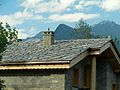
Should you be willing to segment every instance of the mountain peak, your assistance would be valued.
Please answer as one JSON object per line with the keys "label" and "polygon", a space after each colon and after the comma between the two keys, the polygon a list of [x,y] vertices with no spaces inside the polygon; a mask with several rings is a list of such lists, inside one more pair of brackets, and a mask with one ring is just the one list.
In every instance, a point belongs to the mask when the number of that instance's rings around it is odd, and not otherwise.
{"label": "mountain peak", "polygon": [[66,31],[67,29],[67,31],[72,29],[73,31],[73,28],[65,24],[59,24],[55,31],[55,32],[60,30],[61,31]]}
{"label": "mountain peak", "polygon": [[64,24],[59,24],[55,31],[55,39],[58,40],[63,40],[61,39],[67,40],[72,38],[72,36],[71,35],[74,29],[71,27]]}
{"label": "mountain peak", "polygon": [[62,24],[57,25],[60,26],[66,26],[68,25]]}
{"label": "mountain peak", "polygon": [[71,27],[65,24],[59,24],[57,28],[62,27]]}
{"label": "mountain peak", "polygon": [[101,25],[106,24],[117,24],[113,21],[108,20],[104,20],[102,21],[98,24],[103,24]]}

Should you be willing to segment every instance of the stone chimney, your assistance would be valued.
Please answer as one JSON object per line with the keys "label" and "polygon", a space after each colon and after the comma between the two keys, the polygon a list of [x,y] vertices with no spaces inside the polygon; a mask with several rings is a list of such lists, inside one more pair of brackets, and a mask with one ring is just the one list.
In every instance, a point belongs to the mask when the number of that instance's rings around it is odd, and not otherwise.
{"label": "stone chimney", "polygon": [[43,43],[44,47],[47,47],[53,44],[54,44],[54,32],[52,30],[51,32],[49,28],[48,27],[48,31],[44,31],[43,34]]}
{"label": "stone chimney", "polygon": [[108,35],[108,39],[112,39],[112,36],[110,35]]}

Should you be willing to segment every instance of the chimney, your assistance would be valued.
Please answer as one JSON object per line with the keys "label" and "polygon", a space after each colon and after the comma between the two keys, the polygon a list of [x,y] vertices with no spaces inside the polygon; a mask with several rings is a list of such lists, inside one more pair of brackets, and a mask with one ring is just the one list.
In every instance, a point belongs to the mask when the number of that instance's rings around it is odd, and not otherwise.
{"label": "chimney", "polygon": [[43,34],[43,44],[46,48],[47,47],[51,45],[54,44],[54,32],[52,30],[51,32],[49,28],[48,27],[48,31],[44,31]]}
{"label": "chimney", "polygon": [[108,39],[110,39],[111,41],[112,37],[111,35],[110,35],[108,35]]}

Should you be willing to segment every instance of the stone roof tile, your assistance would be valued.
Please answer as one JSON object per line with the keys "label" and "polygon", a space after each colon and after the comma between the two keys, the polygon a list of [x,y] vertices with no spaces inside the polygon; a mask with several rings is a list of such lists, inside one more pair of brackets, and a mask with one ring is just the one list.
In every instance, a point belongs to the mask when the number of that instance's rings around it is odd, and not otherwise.
{"label": "stone roof tile", "polygon": [[64,40],[56,41],[55,44],[52,45],[48,47],[44,47],[42,43],[42,41],[25,42],[20,42],[14,43],[8,46],[6,50],[2,53],[3,56],[2,61],[7,62],[15,62],[19,61],[17,62],[24,61],[44,61],[49,60],[47,61],[56,60],[71,60],[76,57],[76,56],[84,51],[89,48],[99,48],[101,47],[106,43],[110,41],[109,39],[80,39],[76,40]]}

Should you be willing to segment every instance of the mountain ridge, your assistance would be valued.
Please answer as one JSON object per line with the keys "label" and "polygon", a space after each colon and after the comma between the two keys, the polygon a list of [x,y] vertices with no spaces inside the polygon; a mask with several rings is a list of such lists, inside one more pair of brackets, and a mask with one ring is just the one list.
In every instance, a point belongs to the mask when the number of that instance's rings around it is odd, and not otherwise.
{"label": "mountain ridge", "polygon": [[[96,35],[106,36],[110,35],[114,38],[117,38],[120,42],[120,25],[115,23],[115,22],[107,20],[104,20],[100,22],[91,26],[92,28],[92,33]],[[71,27],[67,25],[63,24],[59,24],[55,30],[54,32],[55,34],[55,40],[68,40],[73,38],[72,35],[71,35],[74,29],[74,28]],[[43,35],[43,31],[40,32],[34,36],[33,37],[29,37],[29,38],[22,40],[25,41],[40,40],[42,39]]]}

